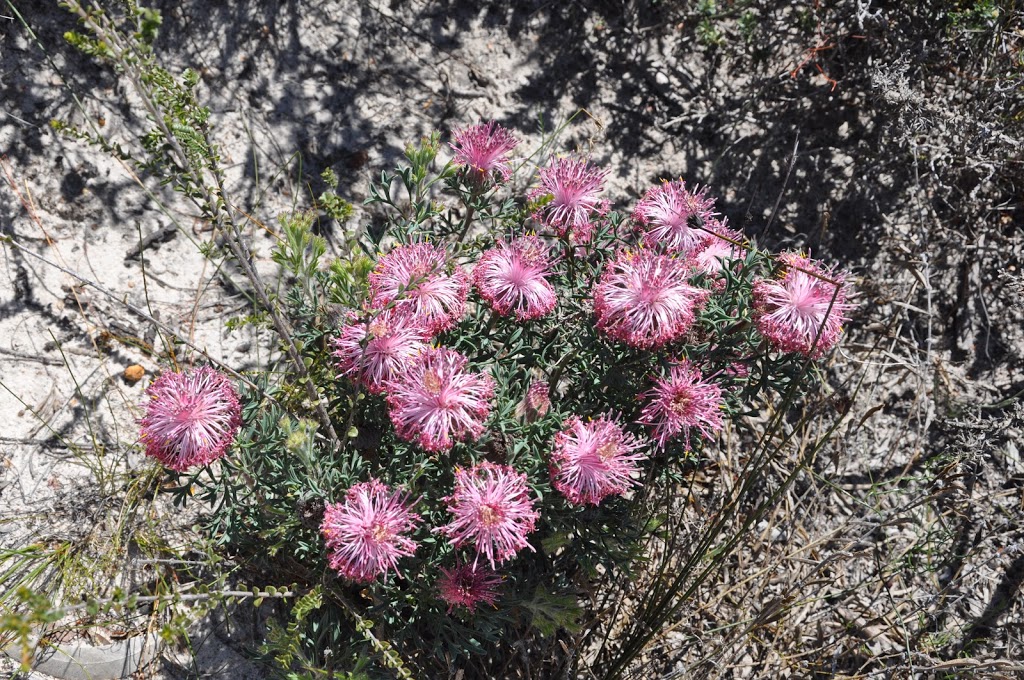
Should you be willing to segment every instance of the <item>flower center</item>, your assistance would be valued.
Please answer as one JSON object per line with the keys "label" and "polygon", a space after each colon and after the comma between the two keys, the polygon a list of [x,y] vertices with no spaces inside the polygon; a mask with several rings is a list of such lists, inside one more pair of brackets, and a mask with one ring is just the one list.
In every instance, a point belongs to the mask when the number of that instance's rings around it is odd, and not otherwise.
{"label": "flower center", "polygon": [[596,452],[600,460],[605,463],[615,456],[618,448],[614,441],[607,441],[599,447]]}
{"label": "flower center", "polygon": [[376,543],[384,542],[389,536],[389,530],[383,523],[374,523],[371,529],[371,537]]}
{"label": "flower center", "polygon": [[437,396],[441,393],[442,385],[440,377],[434,370],[429,370],[424,374],[423,381],[424,388],[431,396]]}
{"label": "flower center", "polygon": [[684,416],[690,409],[692,402],[692,400],[688,394],[680,393],[672,397],[669,403],[669,409],[675,416]]}
{"label": "flower center", "polygon": [[502,518],[502,514],[499,509],[487,504],[479,506],[479,517],[480,521],[484,526],[489,528],[494,526],[501,522]]}
{"label": "flower center", "polygon": [[386,322],[380,319],[376,319],[368,325],[368,333],[374,338],[379,338],[386,334],[388,329]]}

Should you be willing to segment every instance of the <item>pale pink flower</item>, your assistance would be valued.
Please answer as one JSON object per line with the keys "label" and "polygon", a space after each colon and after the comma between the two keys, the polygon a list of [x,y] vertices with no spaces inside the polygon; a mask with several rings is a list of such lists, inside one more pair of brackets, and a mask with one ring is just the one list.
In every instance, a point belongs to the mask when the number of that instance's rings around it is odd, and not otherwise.
{"label": "pale pink flower", "polygon": [[845,281],[845,275],[797,253],[782,253],[778,258],[786,268],[779,279],[761,279],[755,282],[753,288],[754,321],[760,333],[774,346],[784,352],[796,352],[812,358],[819,357],[837,343],[842,330],[842,325],[851,306],[848,302],[849,288]]}
{"label": "pale pink flower", "polygon": [[592,215],[604,216],[611,206],[608,201],[598,197],[604,188],[604,180],[608,171],[593,168],[585,159],[562,157],[553,159],[548,166],[539,170],[539,185],[527,195],[532,202],[550,196],[550,201],[538,209],[532,217],[545,225],[554,229],[558,235],[578,243],[590,242],[596,227],[591,220]]}
{"label": "pale pink flower", "polygon": [[510,152],[518,145],[518,141],[511,132],[493,121],[451,131],[453,139],[450,145],[455,153],[454,163],[467,168],[473,181],[482,182],[500,177],[500,181],[507,182],[512,175]]}
{"label": "pale pink flower", "polygon": [[699,370],[687,361],[683,360],[671,367],[668,379],[657,378],[653,389],[644,394],[652,400],[642,411],[639,422],[652,426],[653,436],[659,447],[664,448],[670,439],[682,434],[686,448],[690,447],[691,429],[710,441],[723,426],[722,408],[723,404],[722,391],[719,386],[704,379]]}
{"label": "pale pink flower", "polygon": [[411,511],[406,494],[388,487],[375,478],[356,484],[349,489],[343,502],[326,505],[321,531],[329,552],[328,558],[329,566],[345,578],[356,582],[367,583],[390,570],[397,572],[398,558],[414,555],[417,544],[405,534],[413,532],[420,522],[420,517]]}
{"label": "pale pink flower", "polygon": [[451,523],[436,530],[449,538],[455,547],[468,543],[475,545],[477,554],[474,567],[482,554],[492,567],[513,557],[523,548],[534,550],[525,537],[534,530],[539,514],[534,508],[534,500],[530,495],[526,477],[508,466],[482,462],[469,469],[456,469],[454,493],[445,499],[449,510],[453,516]]}
{"label": "pale pink flower", "polygon": [[535,422],[545,416],[550,408],[551,402],[549,395],[549,387],[546,382],[534,380],[529,386],[526,394],[523,400],[517,407],[516,414],[527,422]]}
{"label": "pale pink flower", "polygon": [[442,576],[438,581],[438,587],[441,597],[449,606],[447,612],[451,613],[456,606],[466,607],[472,613],[479,602],[494,606],[498,594],[496,589],[502,582],[502,577],[491,569],[481,565],[460,564],[450,570],[441,567]]}
{"label": "pale pink flower", "polygon": [[659,347],[682,336],[690,329],[710,294],[688,283],[688,262],[642,250],[620,253],[607,267],[594,291],[594,306],[598,328],[610,336],[634,347],[648,349]]}
{"label": "pale pink flower", "polygon": [[489,375],[465,371],[467,358],[457,351],[441,347],[425,349],[414,359],[404,372],[386,385],[390,417],[400,438],[406,441],[415,442],[428,451],[441,451],[450,449],[457,440],[477,439],[484,430],[484,423],[490,412],[490,400],[494,392],[494,381]]}
{"label": "pale pink flower", "polygon": [[354,313],[350,314],[348,321],[332,344],[334,348],[333,355],[337,360],[341,373],[366,386],[367,390],[375,394],[383,394],[386,383],[400,376],[419,353],[428,346],[429,334],[416,320],[387,311],[374,311],[368,320],[362,319]]}
{"label": "pale pink flower", "polygon": [[742,234],[725,226],[724,223],[714,221],[707,226],[707,230],[693,257],[694,268],[705,275],[717,277],[721,275],[727,262],[733,260],[743,260],[747,254],[747,250],[741,244],[745,242]]}
{"label": "pale pink flower", "polygon": [[638,225],[644,245],[653,248],[660,248],[687,256],[693,255],[701,243],[705,234],[703,227],[711,223],[716,214],[713,210],[715,199],[707,197],[707,188],[698,188],[694,191],[688,190],[683,180],[663,183],[649,189],[634,210],[633,217]]}
{"label": "pale pink flower", "polygon": [[562,431],[555,435],[550,465],[553,486],[572,503],[578,505],[590,504],[597,505],[608,495],[622,495],[639,482],[633,479],[633,475],[639,473],[638,462],[646,458],[646,454],[638,451],[644,444],[630,433],[625,432],[615,420],[604,417],[584,423],[580,418],[573,416],[564,423]]}
{"label": "pale pink flower", "polygon": [[396,314],[413,318],[434,334],[453,327],[464,315],[469,286],[469,276],[457,265],[449,266],[444,248],[425,243],[398,246],[382,257],[369,277],[370,295],[370,306],[377,309],[393,309]]}
{"label": "pale pink flower", "polygon": [[536,236],[524,236],[508,242],[501,241],[483,254],[473,271],[473,281],[482,298],[501,316],[514,315],[518,321],[537,319],[547,314],[556,306],[555,288],[545,279],[550,273],[551,262],[541,241]]}
{"label": "pale pink flower", "polygon": [[150,398],[145,415],[140,421],[141,440],[145,445],[147,455],[157,459],[168,468],[181,472],[193,466],[206,465],[223,456],[232,443],[241,424],[241,410],[237,393],[228,377],[209,367],[202,367],[186,373],[169,372],[162,375],[145,391]]}

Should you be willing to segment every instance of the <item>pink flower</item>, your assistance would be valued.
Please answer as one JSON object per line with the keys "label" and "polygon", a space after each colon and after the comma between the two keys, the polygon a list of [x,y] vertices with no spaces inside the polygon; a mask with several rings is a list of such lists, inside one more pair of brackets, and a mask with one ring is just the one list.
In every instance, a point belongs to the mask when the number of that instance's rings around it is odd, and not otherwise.
{"label": "pink flower", "polygon": [[707,197],[707,188],[690,191],[682,179],[650,188],[635,208],[633,218],[639,225],[644,245],[653,248],[661,247],[667,250],[689,256],[693,254],[701,244],[705,234],[703,227],[711,223],[716,214],[713,210],[715,199]]}
{"label": "pink flower", "polygon": [[161,375],[146,391],[150,398],[145,415],[141,420],[141,441],[146,445],[146,454],[158,460],[168,468],[181,472],[193,466],[206,465],[222,457],[233,441],[241,423],[241,410],[237,393],[228,377],[210,367],[202,367],[187,373],[168,372]]}
{"label": "pink flower", "polygon": [[486,567],[467,564],[461,564],[450,570],[441,567],[442,576],[438,581],[438,586],[441,598],[449,604],[448,613],[452,612],[456,606],[462,606],[473,612],[478,602],[484,602],[493,607],[497,597],[497,587],[502,583],[502,578],[494,571]]}
{"label": "pink flower", "polygon": [[748,251],[740,245],[745,242],[742,234],[727,227],[722,223],[715,220],[708,224],[707,229],[693,257],[693,262],[696,270],[708,276],[720,276],[728,260],[741,260],[745,258]]}
{"label": "pink flower", "polygon": [[454,493],[445,499],[453,518],[451,523],[436,530],[449,538],[455,547],[468,543],[474,543],[477,552],[474,567],[482,554],[486,557],[492,567],[513,557],[523,548],[534,549],[525,538],[534,528],[540,514],[534,510],[534,501],[530,496],[526,476],[507,466],[484,462],[467,469],[456,469]]}
{"label": "pink flower", "polygon": [[590,218],[592,213],[602,216],[609,211],[609,201],[600,199],[599,195],[603,190],[607,171],[591,167],[586,160],[563,157],[553,159],[549,165],[539,171],[539,185],[528,194],[529,200],[533,201],[550,196],[550,201],[535,211],[533,218],[554,229],[560,237],[571,239],[575,243],[589,242],[592,238],[595,228]]}
{"label": "pink flower", "polygon": [[496,175],[500,176],[502,182],[507,182],[511,176],[511,160],[508,154],[518,145],[518,141],[510,131],[492,121],[452,131],[453,141],[450,145],[455,153],[453,163],[467,168],[470,176],[474,181],[481,182],[491,179]]}
{"label": "pink flower", "polygon": [[797,253],[782,253],[778,258],[786,267],[780,279],[760,279],[753,284],[754,321],[761,334],[774,346],[784,352],[796,352],[812,358],[819,357],[838,343],[846,313],[852,307],[847,301],[850,287],[844,282],[845,275]]}
{"label": "pink flower", "polygon": [[550,464],[553,485],[572,503],[578,505],[590,504],[597,505],[608,495],[622,495],[632,486],[638,484],[631,476],[640,471],[635,463],[646,458],[646,454],[637,452],[643,445],[634,435],[625,432],[614,420],[604,417],[585,423],[574,415],[564,423],[563,430],[555,435]]}
{"label": "pink flower", "polygon": [[690,329],[709,294],[687,282],[688,266],[686,262],[641,249],[633,252],[620,253],[607,267],[594,291],[594,306],[598,328],[610,336],[634,347],[645,349],[655,348],[677,339]]}
{"label": "pink flower", "polygon": [[555,307],[556,299],[554,288],[545,278],[550,272],[551,262],[541,241],[536,236],[524,236],[509,242],[501,241],[483,254],[473,271],[473,281],[480,294],[500,316],[514,314],[517,320],[522,321],[540,318],[548,313]]}
{"label": "pink flower", "polygon": [[546,382],[538,381],[532,381],[523,400],[517,407],[516,414],[527,422],[535,422],[545,416],[550,408],[551,402],[549,395],[549,387]]}
{"label": "pink flower", "polygon": [[386,385],[390,417],[400,438],[406,441],[416,442],[428,451],[441,451],[450,449],[456,440],[476,439],[484,430],[484,423],[490,412],[489,402],[494,392],[494,381],[489,375],[464,371],[467,358],[456,351],[444,347],[423,349],[404,372]]}
{"label": "pink flower", "polygon": [[464,315],[469,286],[469,276],[456,265],[450,272],[444,248],[424,243],[398,246],[380,259],[375,269],[369,276],[370,306],[379,309],[393,308],[398,315],[411,317],[434,333],[450,330]]}
{"label": "pink flower", "polygon": [[362,320],[354,313],[350,314],[349,320],[333,343],[334,349],[333,355],[338,361],[338,366],[342,374],[364,384],[370,393],[383,394],[386,383],[400,376],[416,356],[428,346],[429,336],[426,330],[417,324],[415,320],[388,312],[372,312],[370,320]]}
{"label": "pink flower", "polygon": [[659,447],[664,448],[668,440],[682,434],[686,448],[690,447],[690,430],[695,430],[706,439],[710,439],[724,426],[721,408],[723,404],[722,391],[719,386],[704,379],[698,369],[685,360],[671,367],[668,379],[656,379],[654,388],[645,394],[652,399],[641,413],[640,422],[653,427],[653,436]]}
{"label": "pink flower", "polygon": [[362,583],[369,582],[390,570],[397,572],[398,558],[414,555],[416,543],[405,535],[415,530],[420,520],[420,516],[410,511],[407,502],[407,496],[399,491],[391,489],[376,479],[356,484],[349,489],[343,503],[327,504],[321,528],[329,554],[329,566],[346,579]]}

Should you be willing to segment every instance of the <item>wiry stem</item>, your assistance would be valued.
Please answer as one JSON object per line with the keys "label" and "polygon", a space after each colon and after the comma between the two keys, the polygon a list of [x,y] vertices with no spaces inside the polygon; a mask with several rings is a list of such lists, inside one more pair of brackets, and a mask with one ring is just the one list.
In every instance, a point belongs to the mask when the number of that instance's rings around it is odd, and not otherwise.
{"label": "wiry stem", "polygon": [[233,257],[252,286],[260,304],[268,313],[312,405],[322,425],[331,439],[332,448],[336,449],[341,442],[304,363],[290,324],[270,300],[266,286],[251,261],[251,254],[244,242],[241,232],[227,206],[221,171],[212,158],[214,147],[204,126],[202,138],[211,157],[208,166],[214,180],[214,188],[209,185],[201,169],[191,162],[160,110],[153,92],[143,79],[138,63],[149,58],[135,51],[131,43],[126,44],[106,16],[93,4],[93,13],[86,11],[77,0],[68,0],[67,6],[81,17],[84,24],[110,48],[147,109],[153,123],[167,142],[179,169],[201,193],[199,197],[187,191],[190,198],[224,235],[226,243]]}

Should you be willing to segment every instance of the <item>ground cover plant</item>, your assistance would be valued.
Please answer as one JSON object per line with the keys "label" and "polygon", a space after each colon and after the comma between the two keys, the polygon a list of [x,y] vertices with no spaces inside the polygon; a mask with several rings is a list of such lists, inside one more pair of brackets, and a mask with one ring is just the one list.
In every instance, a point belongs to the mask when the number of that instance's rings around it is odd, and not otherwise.
{"label": "ground cover plant", "polygon": [[[806,196],[805,131],[770,160],[782,175],[768,200],[722,176],[733,162],[715,140],[682,133],[687,143],[724,158],[707,171],[661,167],[622,193],[614,180],[635,173],[628,157],[611,161],[603,142],[573,138],[586,113],[557,128],[499,125],[486,110],[398,148],[397,169],[375,173],[361,207],[342,199],[355,179],[298,168],[302,189],[272,178],[272,191],[237,193],[215,113],[204,106],[206,69],[164,69],[158,39],[167,14],[120,4],[103,11],[71,2],[80,23],[67,36],[89,65],[103,64],[127,86],[125,124],[56,121],[69,143],[106,152],[156,191],[158,182],[180,195],[159,209],[197,219],[195,258],[242,301],[226,324],[231,333],[259,339],[239,361],[226,362],[152,310],[149,290],[164,273],[142,258],[145,305],[126,308],[155,330],[140,341],[157,372],[129,399],[136,419],[118,436],[91,433],[91,449],[55,433],[102,481],[107,499],[129,490],[117,541],[92,565],[73,543],[22,547],[3,554],[5,580],[35,585],[44,595],[10,587],[4,625],[31,652],[31,632],[56,620],[88,628],[117,610],[179,642],[204,613],[231,618],[255,604],[255,650],[277,673],[307,676],[623,677],[639,673],[851,675],[906,669],[1012,672],[1012,662],[986,652],[993,625],[1010,611],[1019,578],[986,585],[985,573],[1015,559],[1012,522],[984,537],[966,498],[1003,438],[981,443],[970,434],[990,427],[956,393],[933,328],[944,299],[928,256],[899,270],[921,296],[895,306],[884,269],[860,280],[821,260],[836,237],[827,217],[808,239],[773,233],[791,195]],[[940,208],[957,214],[982,195],[999,204],[1000,189],[970,184],[985,173],[1012,187],[1013,173],[995,169],[1003,139],[1012,137],[1012,104],[982,140],[967,122],[961,144],[936,145],[920,136],[929,121],[954,121],[946,105],[919,97],[898,62],[871,74],[881,100],[893,107],[893,137],[931,165],[917,179],[934,190],[953,185],[967,199]],[[608,39],[602,49],[584,40],[584,53],[629,51],[642,15],[646,31],[685,26],[713,61],[737,37],[734,64],[764,65],[761,19],[773,13],[759,4],[670,3],[656,7],[563,7],[561,20]],[[814,87],[843,96],[862,30],[871,33],[882,11],[861,5],[777,17],[775,36],[814,37],[772,88]],[[909,453],[861,474],[842,472],[898,401],[874,402],[894,369],[928,395],[911,414],[913,437],[884,433]],[[645,116],[678,133],[698,118],[665,88],[663,68],[637,74],[661,94],[628,119],[613,115],[609,144],[652,139]],[[968,45],[1012,34],[1012,15],[994,5],[938,5],[945,30]],[[144,563],[169,565],[142,592],[112,591],[69,604],[125,555],[141,550]],[[13,234],[5,244],[14,260],[54,268],[116,304],[116,296]],[[195,527],[192,550],[171,546],[152,517],[169,500]],[[134,477],[103,452],[111,443],[131,471],[143,451],[161,466]],[[1012,431],[1013,389],[983,408]],[[959,604],[973,583],[989,602],[977,611]],[[966,320],[956,323],[958,352],[972,352]],[[858,317],[854,343],[838,344],[849,316]],[[264,207],[275,191],[290,191],[291,206]],[[999,328],[976,347],[1003,351]],[[379,10],[381,23],[408,28],[401,17]],[[34,201],[10,182],[27,215]],[[758,218],[749,206],[765,199],[768,207]],[[636,93],[627,76],[618,95]],[[364,166],[355,154],[340,167]]]}

